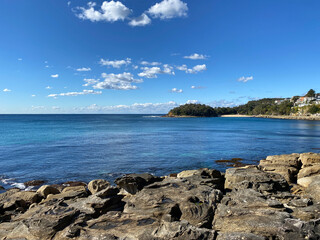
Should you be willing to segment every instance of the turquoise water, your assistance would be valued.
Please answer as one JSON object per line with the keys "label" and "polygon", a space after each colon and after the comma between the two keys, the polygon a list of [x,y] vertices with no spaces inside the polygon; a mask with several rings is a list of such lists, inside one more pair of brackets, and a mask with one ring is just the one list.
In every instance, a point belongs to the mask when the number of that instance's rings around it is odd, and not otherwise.
{"label": "turquoise water", "polygon": [[204,167],[215,168],[223,171],[227,167],[220,163],[216,163],[215,160],[238,158],[243,158],[245,163],[254,163],[268,155],[297,152],[320,152],[320,121],[306,121],[248,118],[163,118],[145,115],[0,115],[0,178],[4,182],[0,185],[12,185],[26,181],[36,179],[46,180],[50,183],[59,183],[69,180],[78,180],[87,181],[98,178],[104,178],[111,180],[126,173],[147,172],[158,175],[163,175],[183,170]]}

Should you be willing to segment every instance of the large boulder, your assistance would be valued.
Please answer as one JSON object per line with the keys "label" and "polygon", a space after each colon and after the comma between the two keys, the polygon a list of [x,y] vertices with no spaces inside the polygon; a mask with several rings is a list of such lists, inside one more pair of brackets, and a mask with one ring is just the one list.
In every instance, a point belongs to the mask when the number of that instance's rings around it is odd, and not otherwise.
{"label": "large boulder", "polygon": [[299,170],[301,163],[299,159],[300,155],[295,153],[293,154],[278,155],[268,156],[265,160],[261,160],[259,165],[263,171],[277,173],[282,175],[289,183],[293,182],[294,184],[297,180],[297,174]]}
{"label": "large boulder", "polygon": [[302,153],[301,155],[300,153],[300,158],[303,165],[302,167],[312,166],[312,165],[316,164],[320,164],[320,154],[318,153]]}
{"label": "large boulder", "polygon": [[320,202],[320,176],[317,177],[319,178],[317,178],[309,184],[306,190],[306,194],[307,192],[315,201]]}
{"label": "large boulder", "polygon": [[276,173],[266,172],[261,170],[255,166],[247,166],[245,167],[235,168],[231,168],[226,170],[225,179],[225,188],[230,190],[235,189],[244,189],[251,188],[258,191],[274,192],[279,191],[288,191],[289,187],[288,183],[282,175]]}
{"label": "large boulder", "polygon": [[58,189],[52,186],[48,185],[44,185],[40,187],[37,191],[37,193],[41,196],[45,198],[50,194],[58,194],[61,192]]}
{"label": "large boulder", "polygon": [[104,189],[105,189],[110,186],[110,183],[107,181],[103,179],[96,179],[98,180],[93,180],[89,182],[88,186],[88,190],[92,193],[90,194],[94,194]]}
{"label": "large boulder", "polygon": [[162,178],[154,176],[150,174],[146,173],[141,173],[143,174],[128,174],[122,177],[116,179],[115,182],[119,187],[120,188],[122,188],[131,194],[135,194],[146,186],[156,182],[162,181]]}

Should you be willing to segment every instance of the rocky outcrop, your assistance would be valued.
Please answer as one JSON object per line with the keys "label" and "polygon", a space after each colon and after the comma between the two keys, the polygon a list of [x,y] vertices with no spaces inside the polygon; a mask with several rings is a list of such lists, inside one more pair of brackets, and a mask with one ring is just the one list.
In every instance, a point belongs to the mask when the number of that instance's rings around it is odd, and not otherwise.
{"label": "rocky outcrop", "polygon": [[259,166],[250,166],[227,169],[225,174],[213,169],[189,170],[163,177],[156,177],[150,174],[129,174],[117,179],[116,186],[111,186],[106,180],[100,179],[91,181],[88,186],[83,182],[58,185],[43,185],[36,191],[22,191],[18,189],[10,189],[0,195],[0,239],[43,240],[41,239],[62,240],[74,239],[79,240],[93,239],[100,240],[117,239],[130,240],[204,239],[221,240],[259,240],[320,239],[320,179],[318,169],[320,154],[297,154],[270,156],[260,162]]}

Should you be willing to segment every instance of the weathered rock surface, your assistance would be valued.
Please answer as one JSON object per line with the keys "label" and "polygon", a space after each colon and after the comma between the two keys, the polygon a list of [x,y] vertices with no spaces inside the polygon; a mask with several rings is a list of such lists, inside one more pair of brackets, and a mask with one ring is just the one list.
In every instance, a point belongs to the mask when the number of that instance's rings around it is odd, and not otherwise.
{"label": "weathered rock surface", "polygon": [[293,183],[297,181],[297,174],[299,170],[301,163],[299,159],[300,155],[295,153],[293,154],[280,155],[268,156],[265,160],[261,160],[259,165],[263,171],[268,172],[278,173],[285,177],[285,178],[289,183]]}
{"label": "weathered rock surface", "polygon": [[308,153],[270,156],[260,162],[260,166],[250,166],[228,169],[225,174],[213,169],[189,170],[163,177],[156,177],[149,174],[130,174],[116,180],[117,187],[111,186],[106,180],[93,180],[87,185],[81,182],[75,182],[54,186],[45,185],[39,188],[37,192],[10,189],[0,195],[0,240],[41,240],[45,239],[58,240],[112,240],[116,239],[129,240],[165,240],[169,239],[182,240],[194,239],[199,240],[207,239],[218,240],[285,240],[320,239],[320,197],[319,154]]}
{"label": "weathered rock surface", "polygon": [[122,177],[115,180],[115,183],[121,188],[122,188],[131,194],[135,194],[146,186],[155,182],[158,182],[162,180],[161,178],[157,177],[147,173],[142,173],[144,174],[128,174]]}
{"label": "weathered rock surface", "polygon": [[97,180],[93,180],[89,182],[88,186],[88,190],[93,194],[94,194],[108,187],[109,185],[110,187],[110,183],[107,181],[103,179],[99,179]]}

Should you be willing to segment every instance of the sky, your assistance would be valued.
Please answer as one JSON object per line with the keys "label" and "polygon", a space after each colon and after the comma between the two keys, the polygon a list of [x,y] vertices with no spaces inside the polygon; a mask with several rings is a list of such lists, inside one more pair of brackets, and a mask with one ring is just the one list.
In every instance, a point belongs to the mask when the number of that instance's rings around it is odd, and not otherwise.
{"label": "sky", "polygon": [[35,1],[0,0],[0,114],[23,113],[167,113],[171,108],[187,103],[200,103],[214,106],[235,106],[251,100],[268,97],[289,97],[306,93],[311,88],[320,91],[320,0],[122,0],[118,1],[48,0]]}

